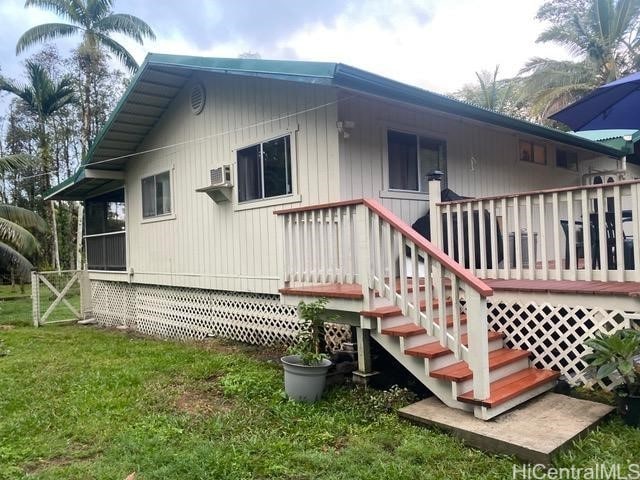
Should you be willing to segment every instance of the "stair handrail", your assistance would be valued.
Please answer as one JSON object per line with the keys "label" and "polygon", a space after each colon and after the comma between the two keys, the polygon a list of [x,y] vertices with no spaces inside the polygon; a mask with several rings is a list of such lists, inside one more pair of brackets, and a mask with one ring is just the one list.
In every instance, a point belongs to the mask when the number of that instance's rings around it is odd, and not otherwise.
{"label": "stair handrail", "polygon": [[[402,313],[424,329],[427,335],[436,337],[442,346],[450,349],[456,358],[466,361],[473,373],[473,390],[475,399],[486,399],[490,395],[488,321],[487,298],[493,294],[492,288],[418,233],[405,222],[377,201],[372,199],[362,199],[367,214],[359,223],[364,223],[365,243],[362,248],[360,264],[361,270],[360,279],[365,297],[365,304],[377,294],[383,296],[401,309]],[[463,310],[467,317],[467,345],[463,342],[461,325]],[[437,305],[437,319],[434,313],[432,305]],[[409,274],[406,262],[410,262],[411,270]],[[421,260],[424,272],[420,274]],[[400,284],[396,285],[396,273]],[[411,278],[411,289],[407,279]],[[448,299],[446,292],[450,288]],[[422,306],[424,300],[424,313]]]}

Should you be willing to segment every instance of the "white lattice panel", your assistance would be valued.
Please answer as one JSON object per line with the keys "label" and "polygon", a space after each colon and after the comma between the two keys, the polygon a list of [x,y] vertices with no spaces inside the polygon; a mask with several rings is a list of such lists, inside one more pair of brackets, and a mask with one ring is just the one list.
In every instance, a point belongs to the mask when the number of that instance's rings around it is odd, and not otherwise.
{"label": "white lattice panel", "polygon": [[[126,325],[148,335],[170,338],[189,339],[201,339],[208,335],[224,337],[253,344],[270,345],[291,345],[299,329],[296,307],[282,305],[276,295],[230,292],[101,281],[92,281],[92,299],[93,315],[100,324],[106,326]],[[351,340],[349,327],[336,324],[327,324],[325,337],[329,348],[333,351],[339,349],[342,342]]]}
{"label": "white lattice panel", "polygon": [[[489,305],[489,324],[491,329],[505,333],[505,345],[514,348],[526,349],[532,353],[532,362],[535,367],[553,369],[562,373],[570,384],[575,385],[583,384],[592,385],[596,382],[586,370],[587,365],[581,359],[585,352],[584,342],[598,331],[609,333],[625,328],[630,328],[631,324],[625,312],[618,310],[607,310],[600,308],[588,308],[581,306],[553,305],[546,303],[538,304],[533,302],[523,303],[501,302]],[[596,383],[605,388],[612,388],[612,382],[608,379]]]}
{"label": "white lattice panel", "polygon": [[350,326],[336,323],[325,323],[325,342],[327,346],[327,350],[333,353],[339,350],[344,342],[352,342],[351,328]]}
{"label": "white lattice panel", "polygon": [[110,327],[124,325],[134,327],[135,315],[135,305],[134,290],[129,284],[113,282],[91,282],[91,308],[93,316],[99,321],[101,325]]}

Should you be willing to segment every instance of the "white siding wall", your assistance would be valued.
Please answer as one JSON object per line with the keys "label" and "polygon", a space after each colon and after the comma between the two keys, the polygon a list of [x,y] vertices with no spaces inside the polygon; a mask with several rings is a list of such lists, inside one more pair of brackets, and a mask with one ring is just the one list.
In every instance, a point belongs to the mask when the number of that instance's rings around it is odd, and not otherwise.
{"label": "white siding wall", "polygon": [[[280,225],[273,211],[286,205],[237,210],[236,202],[216,204],[205,194],[194,191],[209,184],[209,169],[228,163],[236,164],[234,149],[276,136],[287,130],[295,131],[295,153],[291,154],[296,163],[297,177],[293,192],[300,196],[289,198],[289,207],[327,202],[339,198],[339,186],[328,173],[338,171],[338,147],[335,123],[337,119],[336,93],[329,88],[258,79],[204,75],[197,79],[206,85],[207,97],[204,111],[196,117],[191,113],[188,97],[192,83],[187,84],[145,142],[140,151],[163,146],[186,143],[142,155],[129,161],[126,176],[126,196],[128,219],[128,263],[134,273],[133,282],[253,292],[277,293]],[[173,212],[171,218],[158,221],[146,221],[142,219],[141,180],[144,176],[171,170]],[[287,117],[292,113],[313,110]],[[313,109],[329,103],[328,107]]]}
{"label": "white siding wall", "polygon": [[[427,211],[427,198],[415,200],[390,198],[383,192],[387,189],[384,140],[387,128],[409,131],[447,141],[447,173],[448,187],[463,196],[484,196],[574,185],[580,185],[581,173],[555,167],[555,147],[553,143],[541,140],[536,140],[547,145],[547,165],[543,166],[520,161],[518,157],[518,137],[516,133],[428,110],[412,108],[393,103],[359,97],[340,101],[339,119],[355,121],[355,126],[349,138],[340,140],[340,165],[341,197],[346,198],[370,197],[382,199],[383,203],[410,224]],[[581,162],[591,154],[583,151],[578,154]]]}

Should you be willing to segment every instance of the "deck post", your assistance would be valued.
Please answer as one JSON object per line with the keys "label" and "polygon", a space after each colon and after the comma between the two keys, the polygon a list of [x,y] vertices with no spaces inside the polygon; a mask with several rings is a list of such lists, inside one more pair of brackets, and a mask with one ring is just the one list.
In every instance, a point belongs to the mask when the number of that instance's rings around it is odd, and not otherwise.
{"label": "deck post", "polygon": [[356,251],[354,253],[356,264],[357,282],[361,285],[363,296],[363,309],[371,309],[374,295],[373,284],[371,280],[371,264],[373,257],[370,246],[370,233],[371,231],[369,209],[364,205],[357,205],[354,215],[354,246]]}
{"label": "deck post", "polygon": [[440,208],[437,204],[441,202],[441,184],[440,180],[429,180],[428,184],[429,202],[430,230],[430,241],[437,247],[442,250],[444,250],[442,235],[442,222],[440,212]]}
{"label": "deck post", "polygon": [[360,385],[368,386],[372,377],[376,376],[379,373],[373,371],[371,352],[371,347],[370,330],[360,327],[356,327],[357,348],[358,360],[358,370],[353,373],[353,382]]}
{"label": "deck post", "polygon": [[483,400],[488,398],[490,394],[489,359],[487,308],[486,299],[473,289],[466,287],[464,293],[467,307],[468,331],[469,366],[473,373],[473,384],[474,398],[478,400]]}

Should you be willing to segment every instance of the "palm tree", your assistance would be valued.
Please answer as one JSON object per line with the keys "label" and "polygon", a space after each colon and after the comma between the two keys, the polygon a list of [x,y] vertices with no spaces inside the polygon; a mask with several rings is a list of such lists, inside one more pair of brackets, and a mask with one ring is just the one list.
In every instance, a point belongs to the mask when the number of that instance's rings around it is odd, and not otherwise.
{"label": "palm tree", "polygon": [[113,0],[25,0],[25,7],[36,7],[56,13],[68,23],[49,23],[36,26],[26,31],[19,39],[16,48],[17,55],[36,44],[80,34],[82,39],[78,52],[80,67],[84,76],[83,99],[83,130],[82,134],[85,151],[92,139],[91,117],[92,79],[96,67],[106,53],[114,55],[132,73],[138,68],[138,64],[129,52],[120,44],[110,37],[115,33],[122,34],[143,45],[144,39],[155,40],[155,34],[148,24],[139,18],[130,14],[112,13]]}
{"label": "palm tree", "polygon": [[[67,105],[75,102],[72,80],[68,75],[58,81],[54,81],[42,66],[32,61],[26,61],[26,68],[29,81],[27,84],[19,84],[0,77],[0,90],[9,92],[17,96],[35,117],[38,125],[37,131],[39,155],[44,170],[45,186],[47,190],[51,185],[49,175],[52,169],[52,161],[49,146],[49,138],[47,132],[47,124],[55,114]],[[53,263],[59,271],[60,265],[58,251],[57,229],[55,225],[55,205],[51,201],[51,213],[53,242],[52,257]]]}
{"label": "palm tree", "polygon": [[625,75],[637,68],[640,43],[638,28],[640,24],[640,0],[551,0],[542,5],[537,14],[539,20],[552,22],[550,26],[538,37],[537,42],[552,42],[563,46],[580,61],[559,61],[546,58],[532,58],[521,71],[524,76],[524,91],[531,100],[531,111],[534,117],[541,119],[575,101],[588,92],[603,84]]}
{"label": "palm tree", "polygon": [[475,73],[478,83],[476,84],[465,85],[461,90],[453,94],[456,98],[496,112],[517,116],[519,113],[520,100],[518,92],[518,79],[504,79],[498,80],[499,68],[498,64],[493,71],[483,70]]}
{"label": "palm tree", "polygon": [[[16,206],[0,203],[0,264],[12,270],[16,270],[23,276],[32,269],[32,263],[25,257],[34,254],[39,248],[39,243],[32,233],[26,229],[31,228],[40,231],[46,231],[46,223],[40,216],[33,212]],[[0,159],[0,169],[11,169],[26,165],[25,156],[15,155]]]}

